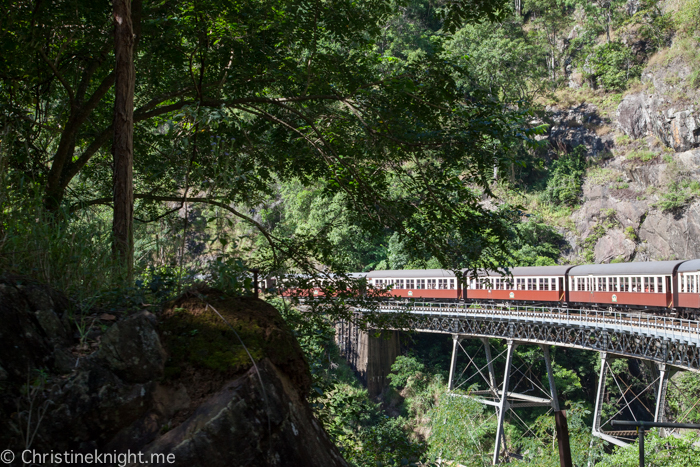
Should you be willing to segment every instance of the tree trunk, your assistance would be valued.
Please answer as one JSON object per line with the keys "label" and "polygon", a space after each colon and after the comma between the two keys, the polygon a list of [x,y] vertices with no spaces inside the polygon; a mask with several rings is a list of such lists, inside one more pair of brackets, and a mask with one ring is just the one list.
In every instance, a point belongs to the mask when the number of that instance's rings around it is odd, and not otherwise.
{"label": "tree trunk", "polygon": [[133,274],[133,211],[134,207],[133,188],[133,121],[135,72],[133,56],[134,52],[134,34],[131,13],[131,0],[113,0],[113,16],[115,27],[114,37],[115,63],[115,102],[113,126],[114,136],[112,149],[114,162],[113,175],[114,198],[113,225],[113,254],[129,282]]}

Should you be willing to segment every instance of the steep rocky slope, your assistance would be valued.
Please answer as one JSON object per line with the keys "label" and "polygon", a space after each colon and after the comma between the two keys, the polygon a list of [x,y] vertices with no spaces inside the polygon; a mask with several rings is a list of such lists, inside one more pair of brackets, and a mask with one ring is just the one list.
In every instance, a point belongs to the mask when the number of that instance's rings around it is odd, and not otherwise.
{"label": "steep rocky slope", "polygon": [[700,92],[688,82],[693,70],[680,57],[670,59],[659,59],[643,71],[641,85],[624,95],[617,106],[604,110],[588,102],[571,107],[552,106],[547,108],[547,114],[552,126],[548,136],[551,149],[570,149],[583,144],[593,165],[585,175],[581,205],[559,227],[568,242],[565,261],[582,262],[638,261],[700,258],[700,132]]}

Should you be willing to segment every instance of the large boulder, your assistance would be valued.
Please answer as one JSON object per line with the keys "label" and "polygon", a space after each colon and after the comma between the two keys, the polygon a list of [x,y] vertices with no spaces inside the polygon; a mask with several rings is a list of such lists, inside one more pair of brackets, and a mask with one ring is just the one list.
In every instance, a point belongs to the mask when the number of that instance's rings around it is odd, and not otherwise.
{"label": "large boulder", "polygon": [[644,93],[639,93],[626,96],[617,107],[616,114],[617,124],[624,133],[634,139],[637,139],[647,135],[649,132],[649,127],[650,119],[647,113],[647,100]]}
{"label": "large boulder", "polygon": [[166,354],[161,344],[156,327],[156,318],[150,313],[145,311],[113,325],[103,336],[97,357],[103,359],[111,370],[125,381],[135,383],[143,383],[162,376],[166,358]]}
{"label": "large boulder", "polygon": [[105,316],[100,329],[114,322],[106,331],[86,346],[85,336],[72,336],[65,298],[44,287],[17,279],[0,279],[0,444],[17,452],[26,447],[22,433],[33,432],[32,446],[48,446],[55,451],[122,453],[132,451],[175,455],[175,465],[199,466],[262,465],[347,466],[305,401],[311,386],[311,375],[299,344],[276,309],[263,301],[250,298],[230,298],[206,287],[186,294],[155,314],[137,310],[115,316],[95,314],[81,317],[91,323]]}
{"label": "large boulder", "polygon": [[[191,417],[153,442],[145,448],[145,458],[150,461],[133,465],[167,466],[172,464],[168,460],[168,455],[180,465],[216,467],[241,466],[343,466],[347,465],[321,426],[314,418],[308,405],[301,399],[289,377],[266,358],[242,376],[227,383],[198,407]],[[159,459],[163,461],[153,463],[150,459]]]}
{"label": "large boulder", "polygon": [[603,237],[598,240],[594,248],[595,260],[596,263],[607,263],[613,260],[621,260],[628,261],[632,259],[635,253],[636,243],[620,229],[612,229],[606,233]]}

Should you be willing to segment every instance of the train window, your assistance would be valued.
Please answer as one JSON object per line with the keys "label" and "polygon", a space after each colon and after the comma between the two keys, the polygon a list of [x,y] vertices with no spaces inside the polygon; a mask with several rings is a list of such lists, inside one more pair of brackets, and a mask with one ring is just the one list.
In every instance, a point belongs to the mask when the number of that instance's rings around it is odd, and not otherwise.
{"label": "train window", "polygon": [[549,290],[549,283],[548,285],[549,279],[547,278],[539,278],[539,290]]}
{"label": "train window", "polygon": [[404,280],[402,279],[397,279],[395,283],[395,288],[398,289],[404,289]]}
{"label": "train window", "polygon": [[443,289],[447,289],[447,285],[448,281],[447,279],[438,279],[438,288],[442,290]]}
{"label": "train window", "polygon": [[417,279],[416,282],[416,289],[425,289],[425,279]]}
{"label": "train window", "polygon": [[650,277],[643,277],[643,284],[644,282],[643,292],[648,293],[654,292],[653,291],[653,287],[652,278]]}
{"label": "train window", "polygon": [[415,288],[414,281],[414,279],[407,279],[406,282],[406,287],[407,289],[411,289]]}
{"label": "train window", "polygon": [[454,279],[450,279],[449,282],[449,289],[455,289],[455,281]]}
{"label": "train window", "polygon": [[523,290],[523,286],[524,280],[520,278],[516,278],[516,290]]}
{"label": "train window", "polygon": [[631,292],[640,292],[641,290],[641,278],[639,277],[631,277],[630,279],[631,287]]}
{"label": "train window", "polygon": [[532,278],[528,278],[527,281],[527,286],[526,290],[535,290],[536,288],[536,284],[534,284],[534,279]]}
{"label": "train window", "polygon": [[427,288],[433,290],[431,289],[436,289],[436,279],[428,279],[427,282]]}

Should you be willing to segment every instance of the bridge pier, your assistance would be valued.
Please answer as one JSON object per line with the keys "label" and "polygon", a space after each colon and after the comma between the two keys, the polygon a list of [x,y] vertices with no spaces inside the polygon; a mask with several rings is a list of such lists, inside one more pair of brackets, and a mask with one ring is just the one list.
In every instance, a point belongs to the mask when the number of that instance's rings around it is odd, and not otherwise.
{"label": "bridge pier", "polygon": [[453,337],[453,346],[451,360],[450,370],[448,382],[448,391],[453,391],[453,385],[454,377],[456,369],[457,355],[457,348],[459,343],[464,339],[455,333],[452,337]]}
{"label": "bridge pier", "polygon": [[336,333],[335,339],[341,354],[366,387],[370,396],[375,397],[381,394],[388,384],[388,375],[391,371],[391,367],[400,353],[400,340],[398,331],[382,331],[381,336],[375,336],[372,331],[363,331],[352,322],[340,321],[335,325]]}
{"label": "bridge pier", "polygon": [[614,437],[601,431],[602,410],[603,400],[605,395],[607,370],[609,364],[608,362],[610,359],[607,352],[600,352],[601,364],[599,379],[596,396],[596,400],[592,428],[592,435],[602,439],[618,446],[625,447],[629,444]]}

